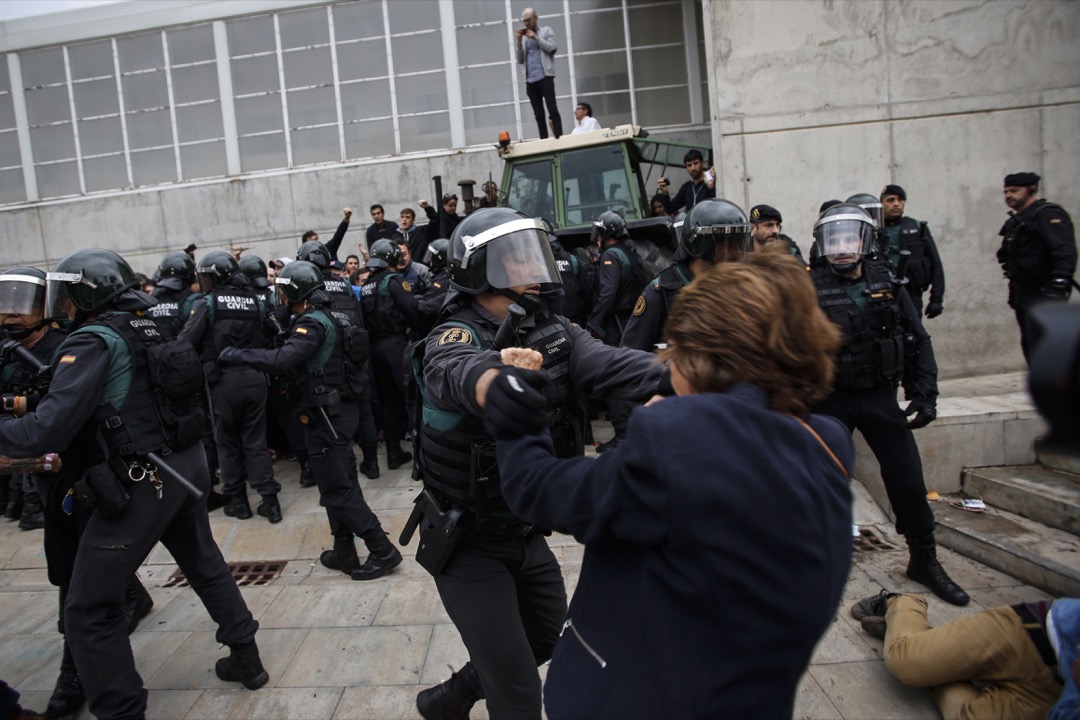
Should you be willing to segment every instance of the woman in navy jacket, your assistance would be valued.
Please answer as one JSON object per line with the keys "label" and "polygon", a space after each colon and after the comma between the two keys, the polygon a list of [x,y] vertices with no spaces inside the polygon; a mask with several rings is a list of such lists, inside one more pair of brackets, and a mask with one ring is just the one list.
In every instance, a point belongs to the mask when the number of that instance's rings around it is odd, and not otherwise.
{"label": "woman in navy jacket", "polygon": [[586,545],[581,574],[547,678],[544,696],[548,718],[791,717],[797,685],[838,606],[851,563],[851,499],[846,471],[854,464],[850,432],[833,418],[809,415],[809,409],[830,390],[838,334],[820,310],[804,267],[789,256],[766,252],[750,255],[746,262],[715,266],[682,291],[667,323],[667,351],[676,396],[634,411],[625,443],[598,458],[556,459],[543,423],[542,374],[508,367],[489,389],[486,411],[496,437],[504,497],[516,516],[571,535]]}

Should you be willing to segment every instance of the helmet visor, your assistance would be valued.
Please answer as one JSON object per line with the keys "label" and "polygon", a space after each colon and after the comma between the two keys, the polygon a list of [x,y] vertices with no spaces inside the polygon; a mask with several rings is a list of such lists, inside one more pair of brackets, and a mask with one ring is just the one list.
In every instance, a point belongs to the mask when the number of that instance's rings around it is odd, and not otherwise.
{"label": "helmet visor", "polygon": [[69,309],[77,308],[69,293],[69,285],[86,285],[92,289],[96,286],[92,282],[84,278],[82,273],[48,272],[46,281],[45,318],[69,318]]}
{"label": "helmet visor", "polygon": [[[35,325],[42,320],[45,306],[46,280],[30,275],[8,274],[0,276],[0,314],[5,324]],[[7,316],[21,316],[21,321]]]}
{"label": "helmet visor", "polygon": [[750,224],[725,224],[713,226],[698,226],[687,231],[685,224],[683,229],[687,251],[692,257],[704,259],[711,262],[720,262],[737,260],[742,253],[751,251],[753,247]]}
{"label": "helmet visor", "polygon": [[494,288],[505,289],[536,284],[546,287],[562,283],[546,233],[542,228],[528,228],[510,232],[491,241],[486,246],[486,274],[490,285]]}
{"label": "helmet visor", "polygon": [[870,215],[875,225],[879,228],[884,227],[884,211],[883,204],[879,202],[868,202],[864,203],[856,203]]}
{"label": "helmet visor", "polygon": [[819,254],[832,261],[837,260],[859,259],[870,251],[874,234],[873,226],[866,222],[866,218],[861,218],[856,215],[839,215],[823,218],[828,222],[821,222],[815,233]]}

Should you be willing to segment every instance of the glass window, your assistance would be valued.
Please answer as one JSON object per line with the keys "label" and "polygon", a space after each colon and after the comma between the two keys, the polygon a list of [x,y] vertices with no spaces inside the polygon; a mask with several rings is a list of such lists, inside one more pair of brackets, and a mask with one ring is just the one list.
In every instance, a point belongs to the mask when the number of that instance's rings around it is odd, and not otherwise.
{"label": "glass window", "polygon": [[407,33],[439,28],[439,11],[429,0],[396,0],[387,3],[390,34]]}
{"label": "glass window", "polygon": [[21,166],[21,159],[19,147],[18,137],[15,132],[7,132],[5,133],[0,133],[0,167]]}
{"label": "glass window", "polygon": [[77,117],[82,118],[119,113],[119,109],[116,86],[114,78],[108,78],[100,80],[81,83],[73,85]]}
{"label": "glass window", "polygon": [[121,73],[165,67],[161,33],[155,32],[117,38],[117,48]]}
{"label": "glass window", "polygon": [[553,162],[549,160],[541,160],[536,162],[524,163],[515,166],[511,175],[508,190],[507,204],[531,217],[541,217],[554,218],[553,173]]}
{"label": "glass window", "polygon": [[78,167],[74,161],[49,165],[37,166],[35,169],[40,196],[46,198],[77,194],[81,192],[78,173]]}
{"label": "glass window", "polygon": [[71,120],[71,110],[67,87],[65,86],[43,88],[26,91],[25,96],[29,124],[36,125]]}
{"label": "glass window", "polygon": [[682,125],[691,123],[687,86],[682,87],[660,88],[636,92],[637,103],[638,123],[647,127],[657,127],[665,125]]}
{"label": "glass window", "polygon": [[99,191],[123,188],[128,187],[127,170],[123,155],[100,158],[93,158],[84,160],[83,165],[87,192]]}
{"label": "glass window", "polygon": [[331,5],[335,32],[335,40],[339,42],[370,37],[383,37],[384,29],[381,0],[364,0],[360,2],[349,2]]}
{"label": "glass window", "polygon": [[[217,100],[220,96],[216,63],[172,69],[173,93],[174,101],[178,104],[208,100]],[[276,89],[276,81],[273,88]]]}
{"label": "glass window", "polygon": [[394,71],[396,75],[439,69],[444,67],[443,56],[442,39],[439,33],[426,33],[421,35],[391,38],[391,48],[393,53]]}
{"label": "glass window", "polygon": [[318,48],[288,52],[283,54],[283,61],[285,84],[287,88],[331,84],[333,79],[331,59],[331,52],[329,47]]}
{"label": "glass window", "polygon": [[446,148],[451,146],[449,114],[445,112],[429,115],[399,118],[399,127],[401,135],[401,150],[405,152]]}
{"label": "glass window", "polygon": [[625,53],[621,51],[592,55],[575,57],[575,64],[578,95],[616,90],[629,90],[629,79]]}
{"label": "glass window", "polygon": [[13,104],[12,97],[8,94],[0,95],[0,129],[14,129],[16,125],[13,108]]}
{"label": "glass window", "polygon": [[[172,29],[167,31],[168,50],[170,64],[174,66],[190,63],[215,59],[215,51],[212,24],[205,24]],[[271,47],[273,46],[271,35]]]}
{"label": "glass window", "polygon": [[273,18],[269,15],[258,16],[231,20],[226,22],[229,51],[232,57],[248,55],[275,50],[276,45]]}
{"label": "glass window", "polygon": [[562,179],[565,203],[566,222],[569,226],[590,222],[604,211],[619,208],[628,211],[627,218],[636,217],[636,211],[631,202],[631,179],[626,170],[622,147],[594,147],[565,153],[561,157]]}
{"label": "glass window", "polygon": [[307,90],[291,91],[288,94],[289,123],[292,128],[298,127],[331,123],[337,124],[337,112],[335,96],[333,87],[321,87]]}
{"label": "glass window", "polygon": [[[661,4],[641,6],[629,6],[628,16],[632,41],[631,45],[638,44],[652,45],[666,43],[685,44],[686,38],[683,37],[681,3],[670,2]],[[577,36],[575,27],[575,41]]]}
{"label": "glass window", "polygon": [[345,121],[363,119],[387,117],[391,115],[390,89],[388,80],[377,80],[369,82],[342,85],[340,91],[342,106],[342,116]]}
{"label": "glass window", "polygon": [[462,91],[462,104],[466,107],[513,101],[513,88],[507,65],[461,69],[459,74]]}
{"label": "glass window", "polygon": [[344,130],[346,145],[346,155],[348,159],[382,156],[395,153],[393,127],[392,120],[388,119],[346,124]]}
{"label": "glass window", "polygon": [[63,53],[62,48],[58,47],[42,50],[20,53],[22,77],[25,88],[29,89],[39,86],[66,82]]}
{"label": "glass window", "polygon": [[274,94],[243,98],[238,98],[235,102],[237,129],[240,134],[254,133],[275,130],[281,130],[283,126],[281,99],[279,94]]}
{"label": "glass window", "polygon": [[126,122],[130,148],[135,149],[172,145],[173,141],[172,126],[169,110],[163,110],[135,113],[127,115]]}
{"label": "glass window", "polygon": [[[455,22],[462,25],[467,24],[495,22],[506,20],[506,14],[504,5],[490,0],[457,0],[454,5]],[[515,18],[520,19],[520,15]]]}
{"label": "glass window", "polygon": [[131,157],[132,170],[135,186],[141,186],[152,185],[177,181],[174,153],[172,149],[161,149],[141,152],[132,152]]}
{"label": "glass window", "polygon": [[24,181],[22,173],[20,169],[13,169],[11,170],[0,171],[0,203],[12,203],[25,201],[26,197]]}
{"label": "glass window", "polygon": [[272,90],[280,90],[280,84],[276,55],[264,56],[231,60],[231,70],[233,81],[233,92],[237,96]]}
{"label": "glass window", "polygon": [[225,145],[223,141],[180,147],[180,154],[184,179],[189,179],[224,176],[227,170]]}
{"label": "glass window", "polygon": [[83,157],[123,151],[123,134],[119,116],[79,122],[80,153]]}
{"label": "glass window", "polygon": [[445,75],[440,72],[397,79],[395,85],[397,96],[397,108],[399,113],[405,114],[444,110],[448,109]]}
{"label": "glass window", "polygon": [[47,162],[57,160],[71,159],[75,157],[75,150],[73,130],[71,123],[66,124],[31,128],[30,133],[32,147],[35,162]]}
{"label": "glass window", "polygon": [[513,131],[515,118],[512,104],[501,106],[478,109],[464,109],[464,122],[466,133],[466,144],[471,145],[497,142],[499,132],[503,130]]}
{"label": "glass window", "polygon": [[168,107],[168,97],[166,79],[164,72],[152,72],[148,73],[128,76],[122,79],[125,109],[129,110],[160,107]]}
{"label": "glass window", "polygon": [[329,44],[329,29],[327,13],[324,7],[296,11],[285,12],[279,13],[279,24],[282,48],[284,49]]}
{"label": "glass window", "polygon": [[388,60],[384,39],[373,40],[337,46],[339,81],[344,82],[353,80],[388,76]]}
{"label": "glass window", "polygon": [[336,126],[293,131],[291,135],[291,143],[294,165],[310,164],[324,162],[337,161],[341,159],[338,131]]}
{"label": "glass window", "polygon": [[72,79],[76,80],[104,76],[114,76],[113,54],[111,41],[106,40],[89,43],[76,44],[68,46],[69,62]]}
{"label": "glass window", "polygon": [[685,55],[684,48],[680,46],[665,47],[640,50],[633,50],[634,82],[635,88],[650,87],[662,88],[674,84],[684,84],[687,76],[685,68]]}
{"label": "glass window", "polygon": [[285,143],[283,132],[274,134],[251,137],[240,137],[239,142],[242,168],[244,172],[287,167]]}
{"label": "glass window", "polygon": [[509,32],[504,25],[458,28],[456,34],[459,64],[463,66],[482,64],[497,62],[507,63],[507,45]]}
{"label": "glass window", "polygon": [[[216,103],[179,107],[175,109],[176,114],[177,130],[179,142],[186,142],[222,138],[224,133],[220,104]],[[280,116],[280,106],[278,112]]]}
{"label": "glass window", "polygon": [[[631,114],[630,97],[628,91],[614,94],[585,96],[579,95],[580,99],[590,103],[593,109],[594,116],[600,123],[602,127],[608,128],[623,124],[628,124],[633,122]],[[564,118],[564,127],[573,127],[573,117],[571,113],[568,121]]]}

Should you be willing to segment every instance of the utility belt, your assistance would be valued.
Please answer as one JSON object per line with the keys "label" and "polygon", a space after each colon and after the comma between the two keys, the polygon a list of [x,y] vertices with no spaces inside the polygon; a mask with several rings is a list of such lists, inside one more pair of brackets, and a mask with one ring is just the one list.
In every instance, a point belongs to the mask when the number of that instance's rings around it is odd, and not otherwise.
{"label": "utility belt", "polygon": [[72,492],[75,502],[90,511],[96,511],[103,519],[110,519],[118,516],[126,510],[130,502],[131,494],[137,484],[146,481],[154,488],[158,500],[162,500],[164,484],[161,475],[168,475],[197,499],[201,499],[203,493],[164,461],[158,453],[149,453],[154,459],[135,457],[125,459],[118,455],[113,455],[106,461],[91,466],[82,477],[73,484]]}
{"label": "utility belt", "polygon": [[540,528],[528,523],[520,522],[515,522],[511,520],[489,517],[484,517],[473,515],[471,532],[481,535],[509,538],[526,538],[536,533],[541,532]]}

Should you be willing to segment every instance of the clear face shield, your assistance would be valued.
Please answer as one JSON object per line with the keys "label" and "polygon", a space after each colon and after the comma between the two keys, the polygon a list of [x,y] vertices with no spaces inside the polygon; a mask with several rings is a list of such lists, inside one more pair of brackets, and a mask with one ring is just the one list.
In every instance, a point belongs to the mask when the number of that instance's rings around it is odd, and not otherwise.
{"label": "clear face shield", "polygon": [[77,309],[68,292],[68,285],[86,285],[92,289],[95,287],[94,283],[83,277],[82,273],[48,272],[46,281],[45,317],[52,319],[57,318],[70,319]]}
{"label": "clear face shield", "polygon": [[827,259],[833,266],[852,266],[871,250],[874,236],[873,226],[865,218],[852,213],[823,218],[815,230],[815,241],[819,254]]}
{"label": "clear face shield", "polygon": [[541,221],[523,218],[496,226],[478,235],[463,238],[469,255],[461,265],[467,269],[469,260],[475,261],[477,256],[472,252],[482,247],[486,249],[482,256],[486,258],[485,272],[488,283],[492,288],[503,289],[539,284],[543,290],[562,283],[551,248],[546,229]]}
{"label": "clear face shield", "polygon": [[879,201],[876,202],[863,202],[857,203],[863,210],[869,214],[874,223],[877,228],[884,228],[884,205]]}
{"label": "clear face shield", "polygon": [[715,263],[736,261],[746,252],[751,252],[754,248],[750,225],[719,225],[694,227],[689,233],[686,240],[686,249],[691,256]]}
{"label": "clear face shield", "polygon": [[0,276],[0,323],[6,326],[16,326],[30,328],[37,326],[43,321],[45,309],[46,280],[30,275],[8,274]]}
{"label": "clear face shield", "polygon": [[[291,278],[278,276],[274,278],[275,296],[275,304],[279,306],[284,305],[291,305],[292,303],[287,294],[287,288],[295,287]],[[298,289],[293,295],[299,295]]]}

